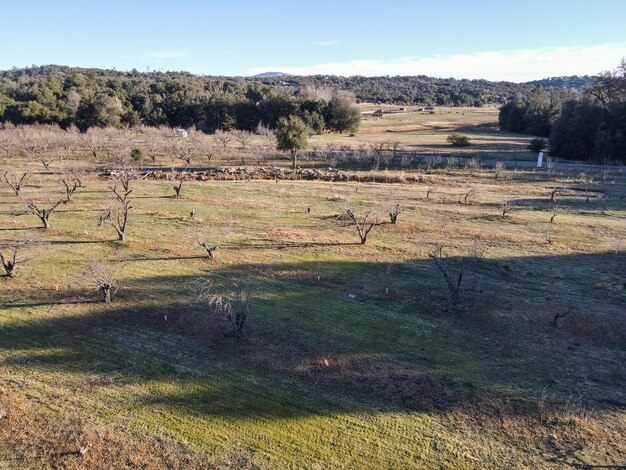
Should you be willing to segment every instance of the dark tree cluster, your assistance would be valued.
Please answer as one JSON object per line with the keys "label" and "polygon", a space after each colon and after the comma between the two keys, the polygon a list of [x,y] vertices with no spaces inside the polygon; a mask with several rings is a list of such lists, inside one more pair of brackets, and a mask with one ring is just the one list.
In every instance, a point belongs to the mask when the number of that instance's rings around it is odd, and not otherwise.
{"label": "dark tree cluster", "polygon": [[180,72],[154,73],[124,72],[56,66],[43,66],[0,72],[0,122],[10,122],[14,124],[57,124],[64,128],[75,125],[83,132],[92,127],[113,127],[146,125],[190,128],[194,127],[207,132],[237,130],[253,131],[260,122],[273,129],[282,117],[297,115],[307,124],[313,133],[320,133],[326,130],[338,132],[353,132],[359,124],[360,114],[347,97],[335,92],[330,95],[297,88],[266,85],[253,79],[197,76]]}
{"label": "dark tree cluster", "polygon": [[537,86],[526,98],[506,103],[500,110],[499,123],[501,129],[521,133],[549,137],[550,153],[561,158],[576,160],[588,160],[604,163],[612,161],[626,163],[626,61],[624,58],[616,70],[602,73],[596,78],[594,83],[581,94],[545,89]]}

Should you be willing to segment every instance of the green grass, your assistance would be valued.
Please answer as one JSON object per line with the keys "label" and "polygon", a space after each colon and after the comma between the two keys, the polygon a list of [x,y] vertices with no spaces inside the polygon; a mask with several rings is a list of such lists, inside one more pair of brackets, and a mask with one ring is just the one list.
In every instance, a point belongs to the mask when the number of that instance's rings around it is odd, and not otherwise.
{"label": "green grass", "polygon": [[[0,240],[32,239],[42,242],[28,251],[35,259],[20,265],[16,279],[0,279],[0,400],[16,396],[58,418],[78,417],[86,425],[106,426],[123,435],[156,438],[179,445],[198,458],[213,461],[239,455],[264,468],[560,468],[572,464],[623,465],[625,420],[624,323],[624,251],[614,251],[618,241],[626,238],[624,184],[619,177],[601,186],[603,197],[588,203],[576,192],[562,194],[563,210],[550,225],[547,188],[562,176],[513,172],[503,182],[484,171],[473,177],[455,173],[430,173],[428,184],[404,185],[271,181],[190,182],[183,187],[183,198],[173,199],[167,182],[133,181],[133,210],[126,243],[117,243],[111,227],[97,227],[98,210],[109,205],[108,181],[95,181],[51,216],[52,230],[42,231],[33,215],[17,215],[26,203],[1,189]],[[243,341],[227,336],[228,326],[208,319],[209,311],[193,283],[202,276],[249,286],[254,302]],[[443,279],[426,256],[437,242],[455,263],[475,249],[484,250],[485,256],[467,268],[462,306],[450,307]],[[346,210],[375,209],[384,221],[391,190],[404,207],[397,226],[386,224],[374,229],[366,246],[358,245],[355,230],[335,217]],[[108,259],[123,267],[122,288],[111,305],[100,304],[82,274],[91,259]],[[214,232],[227,225],[227,234],[213,262],[193,242],[196,231]],[[40,188],[27,188],[26,198],[45,200],[61,188],[53,175],[42,175]],[[0,454],[19,458],[24,447],[0,433]],[[498,205],[504,199],[534,203],[501,218]],[[550,325],[553,315],[574,305],[577,310],[555,330]],[[470,188],[477,189],[469,205],[455,202]],[[38,460],[29,459],[23,465],[38,467]],[[435,190],[426,200],[427,185]],[[195,221],[187,216],[195,208]]]}

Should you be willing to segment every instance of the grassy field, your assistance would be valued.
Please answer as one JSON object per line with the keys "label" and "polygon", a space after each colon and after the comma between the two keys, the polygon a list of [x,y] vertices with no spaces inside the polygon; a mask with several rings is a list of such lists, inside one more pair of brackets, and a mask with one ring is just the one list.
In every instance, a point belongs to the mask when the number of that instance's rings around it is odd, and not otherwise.
{"label": "grassy field", "polygon": [[[589,465],[625,465],[626,399],[625,345],[626,265],[626,184],[623,174],[609,175],[603,183],[588,176],[538,172],[509,172],[497,179],[488,170],[419,172],[419,184],[335,183],[296,181],[188,181],[177,199],[167,181],[132,180],[132,208],[126,242],[118,242],[111,226],[98,226],[99,213],[112,203],[111,180],[93,177],[50,217],[51,228],[45,232],[34,215],[24,214],[27,201],[51,202],[63,196],[58,173],[38,173],[19,198],[5,185],[0,189],[0,245],[30,239],[15,278],[0,278],[0,468],[566,468]],[[252,303],[243,338],[231,337],[229,325],[216,320],[199,293],[206,278],[227,286],[236,283],[250,290]],[[121,287],[111,304],[101,304],[86,272],[92,260],[104,260],[120,271]],[[374,228],[366,245],[359,244],[355,228],[340,216],[350,209],[360,215],[372,209],[380,222],[387,222],[389,207],[399,202],[402,209],[397,225],[384,223]],[[428,256],[440,244],[453,275],[465,266],[459,303],[451,305],[444,279]],[[213,260],[194,242],[199,232],[221,243]],[[385,135],[383,121],[365,124],[362,134],[373,140]],[[550,194],[557,186],[560,205],[553,222]],[[516,208],[503,217],[500,204],[508,199]],[[555,314],[568,314],[552,325]]]}
{"label": "grassy field", "polygon": [[[386,114],[381,118],[366,114],[362,115],[362,121],[358,132],[353,136],[337,134],[325,134],[311,138],[311,148],[318,148],[322,150],[330,144],[338,147],[346,145],[356,149],[364,145],[369,145],[398,143],[403,151],[437,155],[479,155],[484,159],[512,160],[516,158],[520,160],[531,160],[537,156],[525,149],[531,137],[500,131],[497,126],[499,109],[495,107],[474,108],[444,107],[436,108],[436,115],[423,112],[416,112],[414,108],[406,107],[406,114]],[[469,136],[472,143],[471,147],[459,148],[452,147],[445,140],[452,132],[459,132]],[[377,109],[396,111],[400,108],[392,106],[360,105],[362,111],[370,112]]]}

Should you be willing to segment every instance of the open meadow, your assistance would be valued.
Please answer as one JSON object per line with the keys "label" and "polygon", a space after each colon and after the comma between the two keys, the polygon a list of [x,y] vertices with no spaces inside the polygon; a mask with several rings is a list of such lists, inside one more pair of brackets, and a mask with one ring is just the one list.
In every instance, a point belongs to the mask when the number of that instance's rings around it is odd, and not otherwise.
{"label": "open meadow", "polygon": [[[187,176],[177,198],[170,182],[138,167],[110,172],[85,150],[46,168],[31,158],[15,157],[3,166],[13,184],[24,171],[31,175],[17,194],[7,183],[0,186],[0,243],[7,259],[19,249],[14,277],[0,278],[0,468],[562,468],[626,464],[626,328],[626,175],[622,172],[593,174],[453,168],[352,173],[344,181],[257,179],[218,174],[204,181]],[[46,231],[34,210],[48,209],[68,196],[62,178],[71,185],[79,179],[70,201],[55,206]],[[365,123],[359,138],[376,140],[389,133],[374,131],[383,121]],[[123,242],[114,226],[124,218],[124,203],[129,211]],[[112,302],[103,303],[103,280],[111,283]],[[364,244],[348,210],[369,234]],[[177,158],[158,157],[164,170]],[[70,177],[72,168],[91,169]],[[321,136],[343,142],[351,137]]]}

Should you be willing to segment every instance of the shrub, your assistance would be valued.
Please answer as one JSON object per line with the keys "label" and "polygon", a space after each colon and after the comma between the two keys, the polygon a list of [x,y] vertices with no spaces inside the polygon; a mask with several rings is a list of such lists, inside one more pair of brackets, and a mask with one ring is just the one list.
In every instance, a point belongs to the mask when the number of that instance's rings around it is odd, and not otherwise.
{"label": "shrub", "polygon": [[449,135],[446,140],[450,144],[455,147],[466,147],[471,145],[471,143],[469,137],[465,135],[458,133],[454,133],[450,135]]}
{"label": "shrub", "polygon": [[143,160],[144,158],[144,154],[142,150],[138,148],[134,148],[131,152],[131,159],[136,162],[139,162]]}
{"label": "shrub", "polygon": [[543,151],[547,146],[547,142],[545,139],[541,138],[533,138],[526,147],[532,152],[537,153]]}

